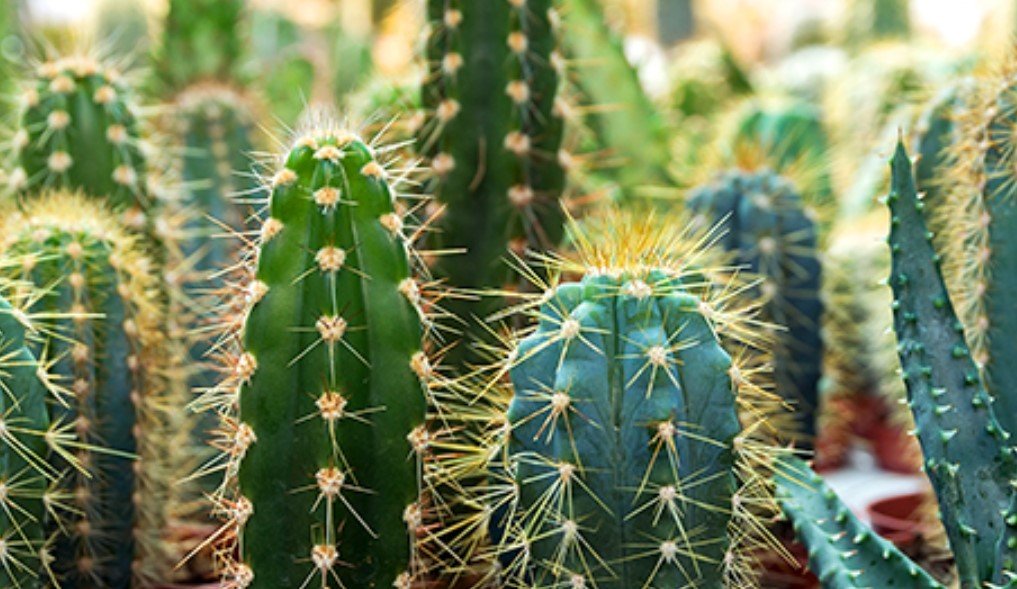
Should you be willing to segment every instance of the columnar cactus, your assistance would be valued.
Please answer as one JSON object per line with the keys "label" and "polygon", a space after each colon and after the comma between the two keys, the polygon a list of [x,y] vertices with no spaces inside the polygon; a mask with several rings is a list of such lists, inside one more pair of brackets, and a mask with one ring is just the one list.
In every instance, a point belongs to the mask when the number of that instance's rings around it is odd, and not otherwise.
{"label": "columnar cactus", "polygon": [[692,255],[687,248],[669,249],[678,243],[620,229],[618,238],[634,240],[605,255],[587,257],[585,276],[578,282],[562,282],[547,292],[531,311],[539,326],[512,348],[507,365],[515,392],[507,411],[504,474],[508,480],[507,507],[496,511],[494,522],[505,529],[499,550],[511,586],[534,588],[569,587],[631,588],[636,587],[755,587],[751,552],[769,539],[757,518],[765,514],[770,500],[759,475],[768,462],[766,445],[753,437],[764,430],[766,394],[751,382],[753,372],[724,350],[723,338],[752,337],[753,330],[739,313],[728,313],[715,302],[692,293],[705,290],[700,269],[678,266],[670,256]]}
{"label": "columnar cactus", "polygon": [[769,301],[764,310],[764,318],[783,328],[777,335],[774,355],[774,376],[778,392],[790,402],[798,405],[797,417],[805,446],[815,431],[814,417],[817,404],[817,388],[821,370],[823,348],[820,330],[823,310],[820,294],[821,268],[817,252],[817,227],[794,188],[787,180],[768,171],[753,173],[735,170],[724,174],[712,183],[699,188],[690,195],[689,206],[696,215],[694,223],[705,228],[719,223],[718,245],[732,253],[734,264],[761,277],[760,292]]}
{"label": "columnar cactus", "polygon": [[[958,320],[938,266],[938,259],[924,222],[910,162],[903,145],[899,144],[892,161],[893,181],[888,200],[891,212],[890,250],[893,258],[890,282],[894,295],[894,322],[902,371],[923,454],[925,469],[936,493],[962,589],[1017,586],[1017,543],[1014,539],[1014,524],[1017,520],[1017,496],[1011,484],[1017,474],[1017,461],[1010,435],[1002,423],[1011,391],[1001,387],[991,396],[965,339],[966,329]],[[830,589],[854,587],[941,587],[887,543],[878,541],[800,462],[786,462],[776,480],[781,505],[809,549],[811,566]],[[845,575],[845,561],[857,564]],[[824,500],[816,500],[818,489]]]}
{"label": "columnar cactus", "polygon": [[374,157],[373,150],[354,135],[325,122],[297,139],[271,181],[270,215],[263,223],[256,257],[257,269],[246,292],[251,305],[236,338],[239,350],[229,361],[230,377],[218,388],[224,412],[222,447],[226,450],[227,478],[219,508],[238,534],[239,560],[224,567],[230,587],[273,588],[313,585],[349,587],[410,587],[421,578],[422,561],[414,546],[423,514],[421,453],[429,442],[425,424],[426,382],[432,370],[422,347],[422,315],[418,285],[412,276],[404,229],[386,169]]}
{"label": "columnar cactus", "polygon": [[155,61],[156,80],[169,91],[179,91],[194,83],[208,80],[235,81],[240,74],[239,67],[246,53],[243,38],[239,33],[244,27],[238,26],[244,19],[244,2],[240,0],[171,0],[164,23],[162,43]]}
{"label": "columnar cactus", "polygon": [[[550,0],[472,2],[468,0],[430,0],[427,7],[431,30],[427,46],[428,72],[421,92],[428,119],[419,142],[434,171],[437,203],[443,206],[435,233],[437,249],[450,252],[437,260],[436,274],[458,288],[500,288],[518,283],[505,259],[513,253],[520,255],[528,249],[543,251],[557,246],[563,234],[563,213],[560,201],[564,186],[562,142],[564,103],[557,97],[564,63],[557,49],[556,17]],[[472,323],[472,316],[482,317],[492,310],[490,302],[478,303],[449,300],[447,309]]]}
{"label": "columnar cactus", "polygon": [[69,454],[53,453],[48,467],[61,474],[55,484],[65,500],[50,507],[58,521],[49,521],[49,532],[56,535],[51,549],[53,569],[61,587],[114,587],[143,586],[159,577],[164,560],[161,544],[170,484],[173,449],[166,444],[168,434],[163,425],[163,412],[180,411],[184,408],[168,406],[163,391],[162,315],[154,290],[152,267],[136,238],[125,233],[114,218],[84,196],[60,192],[37,197],[24,213],[6,212],[1,229],[3,259],[16,262],[3,267],[7,276],[33,285],[41,292],[29,310],[44,316],[62,317],[37,348],[54,357],[53,375],[68,388],[67,398],[51,407],[53,421],[71,426],[76,434],[72,466]]}
{"label": "columnar cactus", "polygon": [[57,498],[49,494],[50,486],[59,474],[46,463],[50,448],[60,450],[61,435],[51,427],[47,404],[55,400],[49,390],[49,380],[43,366],[29,348],[42,333],[42,329],[26,311],[0,296],[0,586],[16,589],[40,589],[47,580],[43,563],[47,534],[43,524],[47,514],[46,502]]}
{"label": "columnar cactus", "polygon": [[45,189],[68,188],[81,191],[94,198],[106,200],[113,209],[127,212],[126,221],[131,227],[140,229],[146,226],[145,213],[151,210],[154,203],[147,184],[146,157],[139,138],[139,122],[129,86],[118,71],[88,56],[82,55],[48,61],[39,66],[23,94],[19,129],[14,138],[17,166],[10,174],[9,183],[23,194],[36,194]]}

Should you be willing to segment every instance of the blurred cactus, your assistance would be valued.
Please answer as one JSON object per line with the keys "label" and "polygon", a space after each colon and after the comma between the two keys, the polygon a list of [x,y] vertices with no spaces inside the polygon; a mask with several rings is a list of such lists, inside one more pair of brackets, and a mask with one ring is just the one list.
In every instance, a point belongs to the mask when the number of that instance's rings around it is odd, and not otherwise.
{"label": "blurred cactus", "polygon": [[823,310],[820,294],[821,270],[817,248],[817,226],[794,187],[785,179],[769,171],[751,173],[738,170],[722,174],[712,183],[701,186],[691,193],[687,206],[696,214],[692,224],[705,229],[718,224],[717,245],[732,253],[734,265],[760,277],[759,292],[767,302],[762,317],[783,329],[777,333],[773,356],[776,387],[779,394],[795,405],[800,432],[806,436],[803,445],[808,447],[815,432],[815,413],[818,403],[818,383],[821,373],[823,343],[820,330]]}
{"label": "blurred cactus", "polygon": [[709,117],[719,112],[735,98],[752,93],[753,87],[746,71],[738,64],[729,47],[717,41],[703,40],[683,44],[676,49],[676,55],[670,70],[670,85],[668,106],[685,117]]}
{"label": "blurred cactus", "polygon": [[848,45],[861,46],[868,42],[887,39],[905,39],[911,35],[912,27],[909,11],[910,7],[910,0],[850,0],[847,7],[846,28],[846,40]]}
{"label": "blurred cactus", "polygon": [[315,67],[307,55],[306,43],[303,39],[305,33],[300,26],[280,12],[266,9],[254,9],[251,15],[251,44],[254,61],[258,64],[260,85],[268,103],[272,105],[275,118],[290,126],[304,110],[311,98],[315,75]]}
{"label": "blurred cactus", "polygon": [[58,585],[64,588],[145,586],[163,577],[167,563],[161,543],[173,497],[171,487],[182,473],[173,471],[175,451],[163,419],[168,413],[184,411],[164,398],[165,356],[161,327],[162,315],[152,277],[153,267],[135,238],[125,233],[111,215],[84,196],[57,191],[35,198],[24,214],[7,210],[2,230],[3,273],[41,291],[28,310],[43,316],[61,317],[36,349],[56,359],[51,368],[55,379],[69,387],[65,396],[52,406],[52,419],[76,433],[72,454],[53,452],[48,467],[56,476],[55,500],[49,507],[48,532],[55,535],[49,550]]}
{"label": "blurred cactus", "polygon": [[241,75],[240,68],[247,55],[244,36],[245,9],[243,0],[170,0],[167,15],[164,21],[162,41],[155,58],[155,73],[157,83],[169,92],[179,91],[197,82],[212,80],[223,82],[238,82]]}
{"label": "blurred cactus", "polygon": [[140,62],[145,60],[151,44],[149,16],[144,3],[137,0],[100,0],[94,11],[94,34],[103,48],[104,53],[121,57],[134,62]]}
{"label": "blurred cactus", "polygon": [[374,151],[350,133],[325,121],[297,139],[271,181],[270,215],[263,224],[245,296],[250,306],[228,338],[236,341],[237,353],[228,359],[229,378],[210,394],[219,399],[224,417],[220,447],[225,450],[227,480],[218,507],[236,533],[239,561],[229,563],[223,573],[229,586],[257,588],[297,587],[310,584],[347,587],[416,587],[424,565],[415,547],[423,518],[421,453],[429,441],[424,423],[430,365],[422,347],[423,328],[419,286],[411,275],[410,256],[388,171],[373,156]]}

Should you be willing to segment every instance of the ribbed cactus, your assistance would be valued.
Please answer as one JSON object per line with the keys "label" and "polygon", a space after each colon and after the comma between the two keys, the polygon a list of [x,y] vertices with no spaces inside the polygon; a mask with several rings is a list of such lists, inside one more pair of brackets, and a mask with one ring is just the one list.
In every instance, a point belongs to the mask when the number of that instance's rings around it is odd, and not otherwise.
{"label": "ribbed cactus", "polygon": [[648,236],[651,225],[635,224],[637,232],[620,228],[615,251],[585,257],[586,275],[578,282],[562,282],[547,292],[531,312],[540,324],[513,347],[506,365],[515,392],[507,411],[503,470],[508,481],[506,507],[496,511],[494,522],[505,529],[499,550],[510,586],[534,588],[569,587],[634,588],[638,587],[743,588],[755,586],[752,551],[769,540],[758,518],[766,515],[770,498],[761,477],[768,463],[766,444],[754,437],[766,429],[761,402],[767,396],[751,382],[755,372],[727,353],[722,342],[755,335],[743,314],[726,312],[717,302],[692,294],[709,291],[699,268],[681,266],[697,256],[677,241]]}
{"label": "ribbed cactus", "polygon": [[132,228],[143,229],[146,225],[145,213],[154,205],[148,186],[146,159],[139,137],[139,122],[129,86],[118,71],[85,54],[48,61],[39,66],[23,94],[19,128],[13,140],[18,164],[9,177],[10,186],[24,194],[35,194],[44,189],[69,188],[106,201],[114,210],[125,211],[125,220]]}
{"label": "ribbed cactus", "polygon": [[170,91],[178,91],[197,82],[215,80],[226,82],[238,80],[240,64],[246,55],[243,36],[244,0],[171,0],[164,23],[162,43],[155,60],[156,81]]}
{"label": "ribbed cactus", "polygon": [[[1013,540],[1017,509],[1012,482],[1017,474],[1017,461],[1009,434],[1002,424],[1009,390],[1001,388],[991,397],[965,340],[966,329],[958,320],[938,266],[938,259],[924,221],[910,162],[903,145],[899,144],[892,161],[893,181],[888,200],[891,212],[890,248],[893,264],[889,281],[894,293],[894,321],[902,372],[924,457],[925,470],[934,487],[962,589],[1015,586],[1017,541]],[[823,489],[803,464],[784,464],[787,475],[777,476],[778,497],[784,498],[783,508],[809,549],[811,566],[830,589],[857,587],[940,587],[886,542],[880,542],[827,490]],[[859,563],[847,575],[845,560]],[[821,490],[824,501],[815,501],[815,490]]]}
{"label": "ribbed cactus", "polygon": [[48,581],[43,565],[43,556],[48,535],[44,527],[48,501],[56,500],[57,496],[49,494],[51,485],[59,473],[47,464],[49,450],[59,451],[62,437],[58,429],[51,429],[47,404],[56,400],[49,390],[50,382],[43,366],[30,348],[43,333],[42,328],[26,311],[0,296],[0,586],[16,589],[39,589]]}
{"label": "ribbed cactus", "polygon": [[56,535],[51,548],[52,566],[61,587],[121,588],[147,585],[165,571],[161,542],[170,495],[174,449],[167,443],[170,432],[165,431],[163,412],[182,411],[182,407],[169,406],[163,395],[164,359],[161,310],[155,296],[151,265],[136,238],[127,235],[114,218],[84,196],[60,192],[37,197],[23,214],[7,210],[1,230],[5,274],[41,290],[29,310],[43,316],[61,317],[37,348],[54,359],[53,374],[69,390],[65,400],[52,406],[52,421],[69,425],[76,434],[73,458],[79,468],[67,461],[70,456],[54,453],[49,460],[49,469],[60,474],[56,490],[65,500],[52,505],[48,532]]}
{"label": "ribbed cactus", "polygon": [[823,310],[820,294],[821,268],[817,252],[817,226],[795,189],[787,180],[769,171],[749,172],[735,170],[723,174],[710,184],[699,187],[690,195],[689,208],[695,213],[694,224],[704,228],[719,225],[718,245],[733,254],[733,264],[761,277],[759,291],[768,301],[762,316],[783,329],[777,333],[774,354],[774,376],[778,393],[797,407],[797,417],[806,447],[814,433],[818,383],[821,372],[823,348],[820,330]]}
{"label": "ribbed cactus", "polygon": [[[468,0],[429,0],[427,7],[430,32],[426,50],[428,70],[422,89],[422,101],[428,117],[419,142],[435,173],[434,192],[443,209],[435,227],[436,248],[450,253],[438,258],[434,273],[456,287],[471,289],[514,287],[519,283],[504,258],[530,250],[543,251],[556,247],[563,234],[563,213],[560,200],[564,187],[562,140],[565,104],[557,98],[564,63],[557,49],[556,17],[550,0],[473,2]],[[483,318],[495,308],[491,301],[448,300],[445,307],[472,326],[474,316]]]}
{"label": "ribbed cactus", "polygon": [[296,141],[271,181],[270,215],[262,226],[255,271],[246,294],[251,306],[236,337],[239,350],[229,363],[231,377],[219,387],[225,415],[221,445],[226,451],[228,480],[219,507],[238,534],[239,561],[228,564],[224,573],[231,587],[268,588],[314,586],[409,588],[419,581],[423,563],[414,546],[423,516],[421,454],[429,439],[424,423],[430,365],[422,347],[422,315],[418,285],[413,279],[404,229],[386,169],[374,158],[373,150],[355,136],[324,121]]}

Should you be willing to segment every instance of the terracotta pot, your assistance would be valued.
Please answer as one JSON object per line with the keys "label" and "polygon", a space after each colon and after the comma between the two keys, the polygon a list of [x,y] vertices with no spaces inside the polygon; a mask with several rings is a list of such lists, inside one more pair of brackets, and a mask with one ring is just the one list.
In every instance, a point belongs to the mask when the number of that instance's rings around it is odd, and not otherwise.
{"label": "terracotta pot", "polygon": [[763,569],[760,579],[760,586],[764,589],[819,589],[820,585],[819,580],[807,569],[808,561],[807,551],[804,546],[795,540],[793,533],[789,525],[782,522],[775,532],[787,553],[791,555],[792,561],[788,561],[785,556],[775,552],[760,555],[760,563]]}
{"label": "terracotta pot", "polygon": [[928,498],[925,492],[913,492],[889,497],[872,502],[867,508],[867,512],[874,531],[892,542],[906,552],[921,542],[928,532],[928,526],[921,518],[921,510]]}
{"label": "terracotta pot", "polygon": [[881,469],[902,474],[916,474],[921,471],[922,455],[917,439],[900,426],[889,423],[883,423],[871,429],[869,438],[877,464]]}

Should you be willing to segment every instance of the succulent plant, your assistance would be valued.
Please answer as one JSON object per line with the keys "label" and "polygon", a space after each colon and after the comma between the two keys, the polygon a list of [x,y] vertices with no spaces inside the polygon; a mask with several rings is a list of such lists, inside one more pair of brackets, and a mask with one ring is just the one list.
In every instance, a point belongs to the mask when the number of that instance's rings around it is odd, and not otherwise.
{"label": "succulent plant", "polygon": [[227,564],[223,573],[231,587],[271,588],[309,585],[352,587],[409,588],[419,581],[425,564],[415,545],[425,511],[421,454],[428,444],[425,411],[431,366],[423,348],[424,323],[418,284],[411,275],[411,255],[386,168],[375,159],[374,150],[353,134],[321,120],[295,141],[271,181],[270,216],[264,221],[246,296],[251,304],[234,333],[236,352],[228,359],[229,376],[216,392],[224,418],[219,446],[225,450],[227,478],[218,505],[236,535],[239,560]]}
{"label": "succulent plant", "polygon": [[[965,338],[967,330],[958,319],[939,268],[939,260],[927,231],[910,161],[903,145],[899,143],[891,164],[893,180],[888,200],[891,212],[890,246],[892,261],[890,282],[894,295],[894,322],[903,377],[924,457],[924,465],[939,502],[941,517],[955,558],[960,588],[1015,587],[1017,496],[1011,483],[1017,473],[1017,458],[1006,426],[1008,390],[997,388],[991,394]],[[810,553],[810,566],[830,589],[865,586],[941,587],[912,562],[858,521],[802,462],[785,462],[776,479],[778,499]],[[1003,118],[978,119],[978,126],[985,131],[1003,128]],[[993,141],[987,141],[990,153],[999,153]],[[995,201],[1005,207],[1014,207],[1011,201]],[[998,110],[995,116],[1008,117],[1007,110]],[[1005,199],[996,191],[990,195]]]}
{"label": "succulent plant", "polygon": [[183,410],[164,397],[165,355],[161,310],[150,263],[137,238],[125,232],[112,215],[83,195],[59,191],[36,197],[23,213],[6,210],[2,230],[3,271],[7,278],[22,281],[41,293],[28,308],[31,313],[60,318],[34,351],[53,357],[52,376],[68,388],[65,398],[51,406],[51,421],[66,424],[76,434],[72,454],[50,453],[48,471],[57,474],[55,493],[66,500],[50,504],[46,531],[56,536],[49,551],[59,587],[112,587],[145,586],[160,576],[166,564],[161,542],[168,510],[173,501],[174,452],[163,414]]}
{"label": "succulent plant", "polygon": [[695,213],[694,225],[704,228],[719,225],[717,245],[732,253],[733,264],[760,277],[759,293],[769,301],[764,309],[763,318],[783,328],[776,336],[773,356],[776,390],[797,407],[797,418],[804,445],[808,446],[815,431],[815,413],[818,402],[818,384],[821,373],[823,350],[821,331],[823,304],[820,296],[821,268],[817,250],[817,224],[803,206],[801,197],[786,179],[766,170],[754,173],[735,170],[720,175],[714,182],[700,187],[691,193],[687,206]]}
{"label": "succulent plant", "polygon": [[530,308],[538,324],[514,345],[497,372],[510,374],[513,393],[505,414],[494,421],[502,448],[490,451],[505,482],[503,505],[491,508],[507,585],[534,588],[567,587],[755,587],[755,550],[772,542],[759,518],[767,516],[771,500],[763,480],[771,455],[764,439],[770,395],[753,383],[759,372],[725,350],[725,341],[737,350],[759,336],[744,310],[726,309],[713,295],[698,253],[679,237],[656,229],[651,219],[609,224],[617,233],[606,246],[594,246],[579,233],[580,263],[558,268],[565,273],[585,272],[579,282],[557,281]]}
{"label": "succulent plant", "polygon": [[[461,289],[515,288],[520,280],[504,259],[514,253],[521,256],[526,250],[543,251],[556,247],[562,238],[564,213],[560,204],[565,178],[561,148],[564,104],[558,97],[563,61],[557,50],[556,17],[550,0],[519,2],[486,2],[430,0],[427,13],[431,26],[426,52],[428,70],[422,89],[422,101],[428,117],[419,140],[422,152],[429,157],[435,176],[433,188],[440,210],[436,223],[435,248],[449,253],[437,259],[434,274]],[[465,321],[473,335],[482,337],[486,330],[474,326],[474,317],[484,318],[496,309],[492,301],[448,300],[445,308]]]}
{"label": "succulent plant", "polygon": [[155,72],[157,83],[170,92],[180,91],[197,82],[216,80],[223,82],[238,82],[241,76],[240,68],[246,55],[245,42],[242,34],[245,8],[243,0],[171,0],[163,26],[162,42],[155,60]]}

